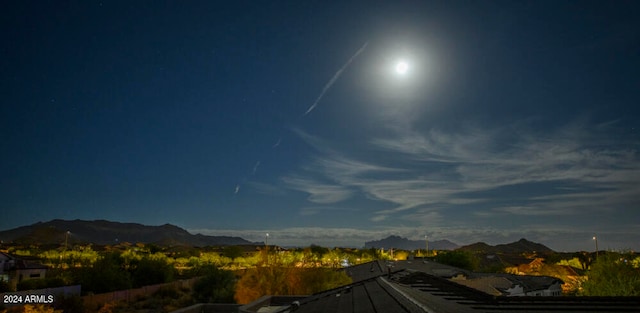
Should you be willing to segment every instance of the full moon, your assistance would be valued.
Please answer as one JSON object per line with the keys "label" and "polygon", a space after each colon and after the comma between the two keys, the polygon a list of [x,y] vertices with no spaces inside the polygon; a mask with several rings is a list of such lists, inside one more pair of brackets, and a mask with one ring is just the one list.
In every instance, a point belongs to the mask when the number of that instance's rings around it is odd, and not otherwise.
{"label": "full moon", "polygon": [[396,73],[400,74],[404,74],[406,73],[408,69],[408,65],[406,62],[402,61],[401,61],[396,64],[395,69]]}

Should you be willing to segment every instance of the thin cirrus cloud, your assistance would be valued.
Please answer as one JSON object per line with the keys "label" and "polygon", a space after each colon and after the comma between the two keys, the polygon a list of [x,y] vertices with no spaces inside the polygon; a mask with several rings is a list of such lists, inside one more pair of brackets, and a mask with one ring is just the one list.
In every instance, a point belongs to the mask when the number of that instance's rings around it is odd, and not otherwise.
{"label": "thin cirrus cloud", "polygon": [[[332,145],[318,137],[296,130],[298,136],[316,149],[317,153],[311,162],[304,166],[304,171],[296,172],[298,182],[313,195],[309,200],[316,203],[325,198],[337,202],[347,198],[345,190],[350,190],[349,194],[360,192],[370,200],[388,202],[388,208],[376,211],[371,219],[380,222],[389,218],[415,215],[417,210],[440,212],[444,214],[453,210],[472,210],[485,216],[503,215],[544,216],[566,215],[605,209],[622,210],[625,203],[638,204],[633,195],[640,193],[640,163],[633,147],[609,144],[607,139],[610,134],[605,131],[608,125],[590,128],[584,122],[575,122],[550,131],[533,131],[517,123],[493,129],[470,128],[452,134],[436,129],[423,132],[404,130],[397,131],[390,137],[369,139],[369,145],[377,153],[362,157],[347,156],[363,154],[343,149],[338,152]],[[306,176],[331,181],[336,185],[327,186],[311,184]],[[391,165],[380,160],[396,160]],[[513,203],[502,203],[508,200]]]}
{"label": "thin cirrus cloud", "polygon": [[299,214],[303,216],[309,216],[330,212],[334,212],[341,213],[347,211],[354,211],[357,209],[346,207],[336,207],[324,205],[322,206],[312,206],[304,207],[299,210]]}
{"label": "thin cirrus cloud", "polygon": [[333,181],[336,185],[328,186],[309,179],[286,177],[285,180],[291,188],[311,193],[310,201],[317,202],[317,195],[332,194],[332,200],[343,200],[333,194],[338,191],[347,188],[351,191],[357,191],[365,195],[367,199],[392,203],[392,209],[376,211],[370,220],[381,221],[395,212],[407,210],[428,204],[438,204],[442,201],[453,203],[470,202],[474,200],[456,199],[445,200],[443,194],[450,195],[457,191],[442,185],[442,177],[436,173],[426,177],[415,176],[417,173],[409,168],[405,168],[384,164],[376,164],[368,160],[360,160],[346,156],[332,148],[327,142],[298,130],[300,137],[315,148],[318,153],[309,164],[304,167],[305,171],[298,175],[306,175],[310,177],[322,177],[322,179]]}
{"label": "thin cirrus cloud", "polygon": [[[413,133],[393,139],[377,139],[372,142],[390,152],[398,152],[409,158],[446,164],[452,162],[456,164],[450,172],[448,184],[452,184],[461,192],[477,192],[493,190],[503,187],[536,183],[557,183],[557,192],[561,191],[560,187],[568,185],[593,192],[609,195],[628,196],[630,187],[638,184],[640,167],[636,153],[624,147],[608,145],[606,139],[600,134],[589,133],[582,128],[572,126],[553,133],[536,136],[530,133],[525,134],[506,145],[500,143],[495,131],[484,131],[476,129],[456,136],[444,135],[438,132],[431,132],[424,135]],[[572,194],[572,190],[564,189],[564,195]]]}
{"label": "thin cirrus cloud", "polygon": [[340,202],[347,199],[352,196],[352,192],[348,187],[337,185],[333,185],[317,182],[315,180],[297,177],[289,177],[282,177],[283,182],[292,189],[304,192],[310,195],[306,198],[311,202],[321,204],[328,204]]}

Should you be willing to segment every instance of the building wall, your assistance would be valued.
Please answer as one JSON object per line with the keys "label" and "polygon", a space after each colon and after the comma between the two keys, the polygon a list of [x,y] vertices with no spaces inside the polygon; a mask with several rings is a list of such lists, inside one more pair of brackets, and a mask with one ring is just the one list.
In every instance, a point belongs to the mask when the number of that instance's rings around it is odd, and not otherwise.
{"label": "building wall", "polygon": [[5,273],[8,278],[9,287],[16,291],[18,283],[25,280],[36,279],[44,279],[46,274],[46,268],[37,268],[35,269],[14,269]]}

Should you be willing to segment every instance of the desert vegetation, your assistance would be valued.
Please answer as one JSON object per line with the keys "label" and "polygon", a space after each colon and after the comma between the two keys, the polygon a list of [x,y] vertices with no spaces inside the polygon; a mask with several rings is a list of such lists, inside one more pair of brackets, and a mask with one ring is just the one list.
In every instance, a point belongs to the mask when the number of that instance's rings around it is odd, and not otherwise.
{"label": "desert vegetation", "polygon": [[[180,279],[198,278],[189,288],[171,286],[163,287],[151,294],[139,297],[133,302],[104,303],[99,309],[103,313],[142,311],[167,312],[201,302],[216,303],[247,303],[267,294],[275,295],[310,294],[348,284],[352,281],[340,268],[378,260],[401,260],[413,255],[417,257],[426,257],[418,251],[367,249],[329,248],[313,245],[309,247],[285,250],[275,247],[255,246],[251,247],[233,246],[214,248],[167,247],[163,248],[152,245],[123,243],[117,246],[94,247],[90,245],[72,247],[68,249],[39,247],[13,247],[8,252],[20,256],[36,258],[49,267],[46,279],[25,280],[18,284],[18,291],[81,284],[83,296],[170,282]],[[558,277],[566,282],[566,294],[581,296],[640,296],[640,257],[633,253],[600,252],[599,257],[591,253],[547,253],[541,265],[530,269],[526,274]],[[473,271],[496,272],[510,272],[507,265],[487,265],[482,262],[485,254],[466,251],[431,251],[428,257],[434,261]],[[0,312],[82,312],[82,302],[80,297],[70,297],[56,302],[55,307],[39,306],[5,309],[0,308]],[[5,290],[9,287],[2,285]]]}

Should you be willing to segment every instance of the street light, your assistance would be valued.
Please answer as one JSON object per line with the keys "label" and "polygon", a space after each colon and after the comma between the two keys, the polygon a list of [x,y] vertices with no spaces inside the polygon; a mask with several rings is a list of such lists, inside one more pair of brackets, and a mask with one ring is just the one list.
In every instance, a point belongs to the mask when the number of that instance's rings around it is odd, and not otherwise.
{"label": "street light", "polygon": [[65,234],[65,243],[64,250],[61,256],[61,261],[64,258],[66,261],[66,253],[68,245],[68,239],[70,232],[68,229]]}
{"label": "street light", "polygon": [[429,249],[428,240],[428,236],[426,235],[423,237],[425,238],[426,246],[426,253],[428,257],[429,254]]}
{"label": "street light", "polygon": [[595,241],[596,257],[596,261],[598,258],[598,253],[599,255],[598,249],[598,245],[597,236],[595,235],[594,234],[593,239]]}
{"label": "street light", "polygon": [[268,241],[269,233],[266,233],[265,238],[265,252],[264,254],[265,258],[265,262],[268,266],[269,262],[268,245]]}
{"label": "street light", "polygon": [[70,233],[69,229],[65,234],[65,252],[67,249],[68,241],[68,237]]}

